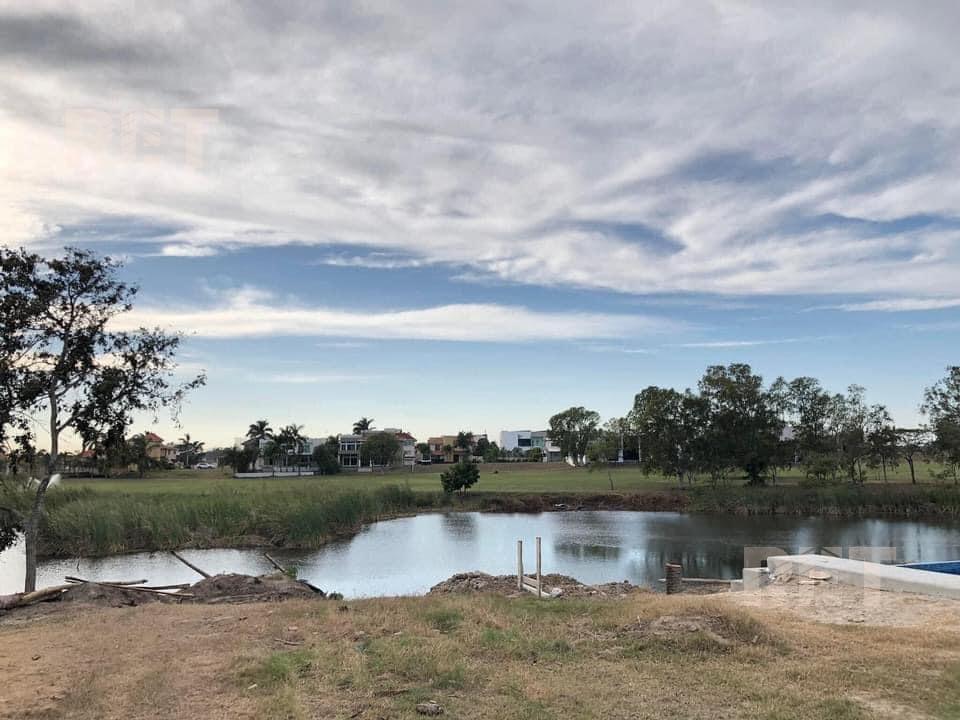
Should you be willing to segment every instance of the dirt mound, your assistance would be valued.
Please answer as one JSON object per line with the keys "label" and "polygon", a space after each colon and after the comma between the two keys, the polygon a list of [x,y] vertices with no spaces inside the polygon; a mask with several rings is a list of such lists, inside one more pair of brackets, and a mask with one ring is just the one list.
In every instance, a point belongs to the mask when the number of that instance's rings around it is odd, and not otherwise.
{"label": "dirt mound", "polygon": [[738,645],[778,645],[778,641],[762,624],[751,618],[735,614],[711,614],[665,615],[649,620],[642,620],[620,629],[617,635],[621,638],[631,639],[641,646],[676,650],[706,652],[725,652]]}
{"label": "dirt mound", "polygon": [[70,587],[59,596],[60,601],[111,607],[135,606],[157,602],[175,602],[175,598],[158,593],[149,593],[115,586],[101,585],[93,583],[83,583]]}
{"label": "dirt mound", "polygon": [[204,579],[196,583],[184,592],[193,595],[193,601],[208,602],[272,601],[298,597],[318,597],[319,595],[305,585],[281,573],[271,575],[253,576],[238,574],[223,574]]}
{"label": "dirt mound", "polygon": [[[503,595],[510,597],[526,596],[528,592],[517,589],[517,579],[515,575],[494,576],[480,572],[468,572],[457,574],[431,588],[428,595],[487,593]],[[643,590],[626,581],[593,586],[586,585],[571,577],[557,574],[547,574],[542,577],[544,593],[548,593],[554,588],[559,588],[562,592],[560,597],[616,597]]]}

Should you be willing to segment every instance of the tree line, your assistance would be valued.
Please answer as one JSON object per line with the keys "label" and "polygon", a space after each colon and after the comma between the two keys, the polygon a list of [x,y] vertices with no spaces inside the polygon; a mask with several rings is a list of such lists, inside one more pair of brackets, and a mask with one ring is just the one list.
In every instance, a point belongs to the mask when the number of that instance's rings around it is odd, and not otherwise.
{"label": "tree line", "polygon": [[576,465],[634,459],[646,472],[675,477],[682,483],[691,483],[700,478],[719,485],[738,478],[754,486],[775,481],[783,469],[800,468],[811,483],[839,482],[863,483],[869,469],[886,479],[890,470],[902,462],[908,465],[912,482],[917,483],[916,462],[920,457],[941,463],[937,477],[960,483],[960,366],[949,367],[945,377],[925,390],[921,411],[928,423],[918,428],[897,428],[886,406],[867,402],[865,388],[853,384],[843,393],[831,393],[814,377],[778,378],[768,385],[747,363],[708,367],[694,391],[650,386],[636,394],[630,413],[602,424],[599,413],[583,407],[572,407],[549,418],[550,438]]}

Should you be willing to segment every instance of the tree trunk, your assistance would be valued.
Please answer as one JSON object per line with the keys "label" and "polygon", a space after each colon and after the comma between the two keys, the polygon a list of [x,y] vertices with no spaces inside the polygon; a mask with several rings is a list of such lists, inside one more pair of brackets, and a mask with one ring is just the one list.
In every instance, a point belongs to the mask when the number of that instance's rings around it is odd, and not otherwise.
{"label": "tree trunk", "polygon": [[914,462],[912,457],[907,457],[906,459],[908,463],[910,469],[911,479],[912,484],[916,484],[916,480],[914,466]]}
{"label": "tree trunk", "polygon": [[24,592],[28,593],[36,590],[37,559],[37,550],[40,522],[43,512],[44,499],[58,460],[59,448],[59,422],[57,398],[51,391],[50,398],[50,453],[48,461],[47,476],[39,483],[31,509],[30,514],[25,523],[24,533],[25,543],[25,569]]}

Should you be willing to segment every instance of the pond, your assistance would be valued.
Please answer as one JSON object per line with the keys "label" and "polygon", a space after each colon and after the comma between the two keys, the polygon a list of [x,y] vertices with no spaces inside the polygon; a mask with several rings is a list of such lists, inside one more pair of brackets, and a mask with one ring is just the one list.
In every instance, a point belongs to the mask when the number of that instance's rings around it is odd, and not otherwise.
{"label": "pond", "polygon": [[[373,523],[351,538],[308,551],[274,549],[269,552],[284,564],[297,567],[300,576],[327,590],[335,590],[348,597],[422,594],[454,573],[478,570],[493,574],[508,574],[516,572],[516,540],[524,539],[526,568],[534,568],[534,537],[542,536],[543,572],[567,574],[590,584],[624,580],[657,588],[665,562],[682,562],[686,577],[740,578],[746,552],[755,547],[759,556],[829,549],[835,554],[863,557],[863,548],[889,549],[888,561],[911,562],[954,560],[960,558],[960,523],[938,523],[897,520],[846,520],[819,518],[741,517],[652,512],[583,511],[533,514],[452,513],[423,515]],[[167,553],[140,553],[93,559],[46,560],[39,567],[38,587],[57,584],[70,574],[93,580],[148,579],[154,585],[196,581],[199,576]],[[266,573],[273,569],[260,550],[211,549],[182,551],[184,556],[208,572]],[[0,594],[19,591],[23,574],[22,546],[0,554]]]}

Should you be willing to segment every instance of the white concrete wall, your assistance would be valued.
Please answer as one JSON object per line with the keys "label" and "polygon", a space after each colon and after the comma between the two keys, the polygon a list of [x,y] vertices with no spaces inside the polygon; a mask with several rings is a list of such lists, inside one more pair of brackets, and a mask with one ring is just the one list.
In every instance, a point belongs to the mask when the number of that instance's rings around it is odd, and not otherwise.
{"label": "white concrete wall", "polygon": [[831,581],[871,589],[915,593],[944,598],[960,599],[960,576],[863,561],[817,555],[794,555],[790,556],[772,556],[766,559],[770,575],[774,577],[785,576],[805,577],[811,570],[829,573]]}

